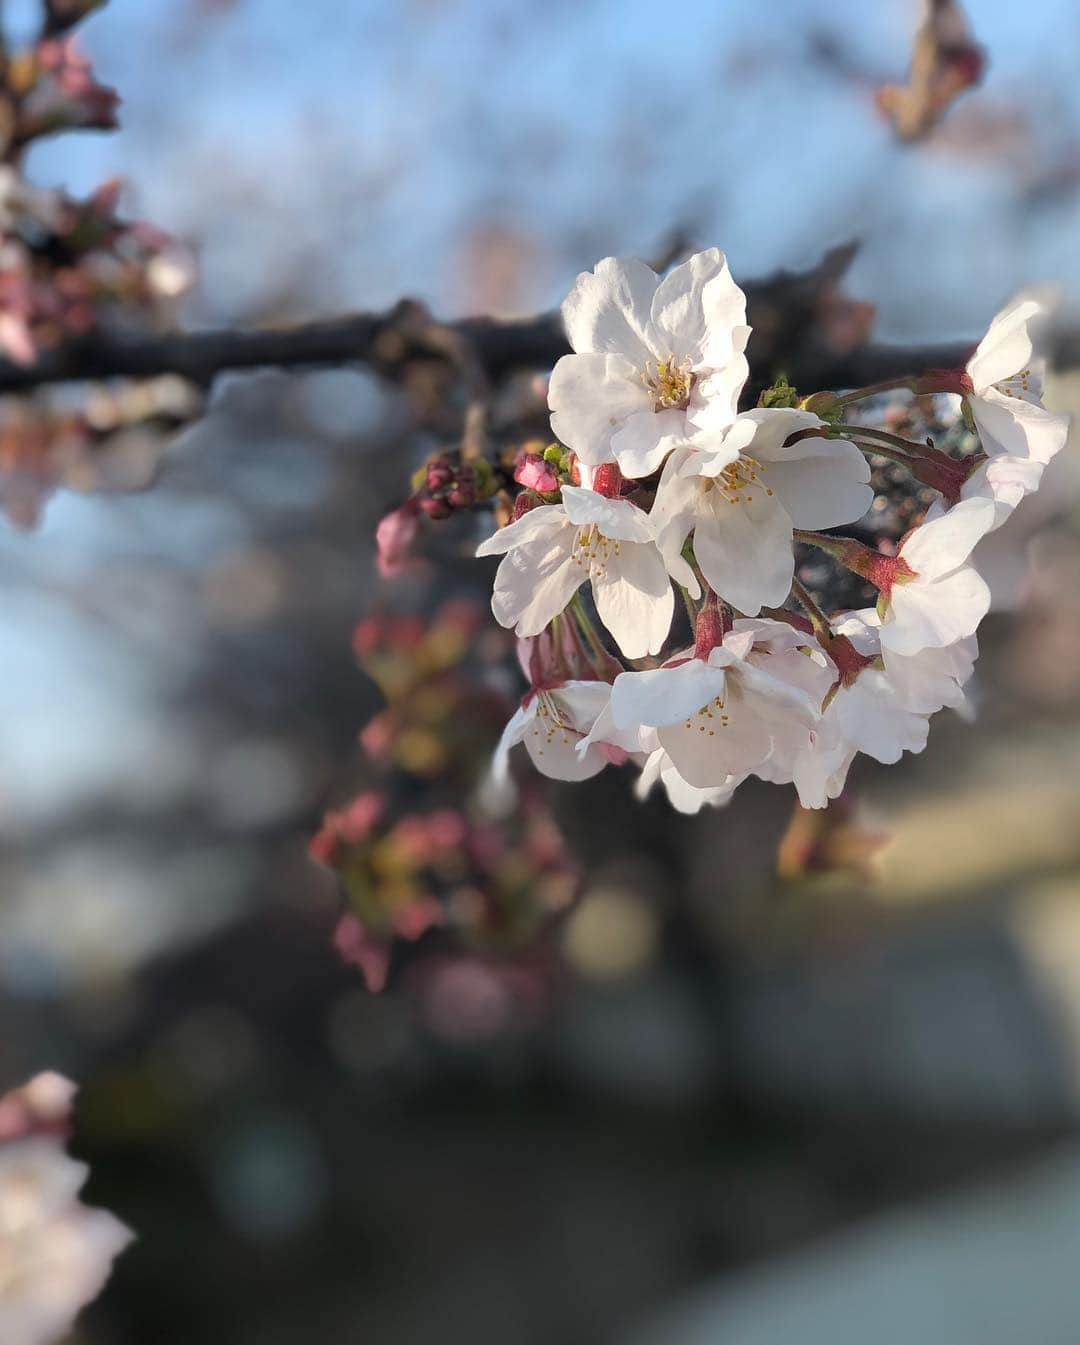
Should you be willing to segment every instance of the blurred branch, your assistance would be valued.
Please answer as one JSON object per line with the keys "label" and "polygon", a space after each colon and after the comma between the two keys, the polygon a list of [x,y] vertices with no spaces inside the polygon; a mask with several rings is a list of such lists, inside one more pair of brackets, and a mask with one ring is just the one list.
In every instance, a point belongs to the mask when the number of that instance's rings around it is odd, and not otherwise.
{"label": "blurred branch", "polygon": [[[189,331],[135,339],[99,334],[66,342],[26,367],[0,359],[0,394],[21,392],[49,383],[174,374],[206,387],[222,372],[267,367],[296,368],[362,363],[393,378],[415,359],[452,364],[463,374],[472,402],[485,402],[490,384],[514,370],[548,368],[569,349],[557,311],[508,322],[479,316],[440,324],[419,303],[403,301],[384,313],[362,313],[268,329]],[[746,286],[752,335],[750,357],[766,381],[782,370],[796,384],[835,387],[858,386],[934,367],[954,367],[964,364],[975,342],[914,346],[856,342],[841,351],[822,337],[823,318],[837,304],[836,289],[855,251],[853,244],[831,250],[817,267],[803,273],[784,273]],[[1080,367],[1080,331],[1059,333],[1051,357],[1060,368]]]}
{"label": "blurred branch", "polygon": [[981,80],[986,64],[985,50],[974,41],[965,13],[956,0],[924,0],[922,21],[916,32],[907,85],[884,85],[877,92],[878,106],[891,122],[899,139],[909,143],[925,138],[936,126],[958,96]]}

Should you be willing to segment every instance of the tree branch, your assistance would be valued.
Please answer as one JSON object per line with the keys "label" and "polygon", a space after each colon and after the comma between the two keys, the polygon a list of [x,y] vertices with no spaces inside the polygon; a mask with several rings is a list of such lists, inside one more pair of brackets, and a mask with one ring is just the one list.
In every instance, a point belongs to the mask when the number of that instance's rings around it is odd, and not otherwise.
{"label": "tree branch", "polygon": [[[406,302],[383,314],[359,314],[283,327],[250,330],[194,331],[135,338],[98,334],[43,353],[33,365],[23,366],[0,359],[0,394],[24,392],[43,385],[69,381],[176,374],[205,387],[221,372],[265,367],[293,368],[363,363],[389,374],[415,358],[447,360],[447,332],[465,339],[490,381],[517,369],[548,367],[569,350],[557,313],[507,322],[486,318],[469,318],[445,324],[434,323],[417,305]],[[806,353],[793,357],[786,371],[794,383],[836,387],[857,386],[929,367],[952,367],[965,362],[972,344],[926,347],[871,345],[842,356]],[[1080,334],[1073,334],[1066,345],[1074,358],[1080,357]]]}
{"label": "tree branch", "polygon": [[[440,324],[419,303],[404,301],[382,314],[362,313],[280,327],[249,330],[203,330],[134,337],[96,333],[43,353],[33,365],[21,366],[0,358],[0,394],[21,393],[43,385],[72,381],[176,374],[205,387],[224,371],[266,367],[295,368],[362,363],[392,377],[412,360],[427,359],[459,364],[475,384],[479,378],[491,383],[517,369],[547,368],[569,350],[558,312],[506,322],[480,316]],[[840,355],[827,350],[814,333],[814,287],[806,288],[807,276],[782,276],[747,286],[750,323],[755,327],[748,354],[762,387],[781,371],[796,385],[807,389],[856,387],[931,369],[964,365],[975,343],[954,343],[926,346],[867,344]],[[1059,368],[1080,368],[1080,331],[1062,332],[1052,344],[1051,362]]]}

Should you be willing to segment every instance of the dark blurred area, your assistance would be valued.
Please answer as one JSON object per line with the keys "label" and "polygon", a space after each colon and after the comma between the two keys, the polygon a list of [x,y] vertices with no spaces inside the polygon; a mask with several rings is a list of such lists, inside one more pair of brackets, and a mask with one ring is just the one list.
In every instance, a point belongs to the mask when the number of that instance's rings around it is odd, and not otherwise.
{"label": "dark blurred area", "polygon": [[[37,533],[0,537],[0,625],[9,709],[0,732],[0,1089],[48,1066],[82,1082],[74,1151],[93,1168],[86,1199],[115,1211],[139,1235],[73,1338],[85,1345],[335,1345],[339,1342],[712,1343],[1064,1342],[1080,1337],[1080,838],[1079,461],[1074,442],[982,559],[1001,609],[984,625],[975,722],[939,715],[924,755],[853,772],[855,811],[826,836],[790,836],[792,792],[749,781],[729,808],[684,818],[658,796],[637,803],[626,770],[544,790],[580,874],[579,891],[504,945],[426,928],[396,942],[380,993],[333,946],[342,900],[334,877],[307,854],[322,817],[373,782],[360,732],[387,702],[354,653],[356,623],[380,614],[433,615],[446,599],[486,605],[492,571],[469,558],[488,520],[464,517],[424,532],[421,566],[389,582],[376,575],[373,529],[441,438],[429,370],[397,383],[349,368],[225,376],[201,419],[173,440],[146,492],[55,496]],[[203,271],[185,320],[211,325],[311,317],[417,295],[442,313],[526,313],[555,303],[577,272],[611,251],[656,256],[678,228],[696,245],[727,247],[740,282],[814,264],[835,244],[858,239],[852,265],[816,308],[805,338],[841,351],[875,334],[915,342],[976,335],[1012,287],[1051,277],[1075,313],[1080,112],[1073,80],[1080,16],[1062,3],[1036,21],[994,1],[966,7],[989,72],[923,140],[901,145],[873,99],[876,85],[905,78],[918,5],[712,6],[670,16],[645,5],[426,0],[304,18],[283,0],[114,3],[87,27],[86,46],[125,100],[121,134],[40,151],[36,172],[85,184],[122,169],[140,206],[195,246]],[[469,642],[492,697],[518,696],[511,646],[493,631]],[[1055,410],[1080,408],[1080,380],[1063,370],[1047,391]],[[841,869],[809,873],[798,848],[829,845]],[[465,805],[451,776],[434,803]],[[536,397],[525,379],[505,399]]]}

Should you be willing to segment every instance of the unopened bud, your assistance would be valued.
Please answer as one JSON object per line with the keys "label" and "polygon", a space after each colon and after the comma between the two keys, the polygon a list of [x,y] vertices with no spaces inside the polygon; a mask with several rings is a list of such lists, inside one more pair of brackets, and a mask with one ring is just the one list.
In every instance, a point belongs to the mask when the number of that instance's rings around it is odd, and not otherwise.
{"label": "unopened bud", "polygon": [[525,514],[542,503],[539,497],[530,490],[523,490],[515,499],[509,522],[515,522]]}
{"label": "unopened bud", "polygon": [[827,391],[819,391],[801,400],[798,404],[799,408],[816,415],[821,419],[829,423],[836,423],[842,418],[843,410],[843,405],[840,399],[835,393]]}

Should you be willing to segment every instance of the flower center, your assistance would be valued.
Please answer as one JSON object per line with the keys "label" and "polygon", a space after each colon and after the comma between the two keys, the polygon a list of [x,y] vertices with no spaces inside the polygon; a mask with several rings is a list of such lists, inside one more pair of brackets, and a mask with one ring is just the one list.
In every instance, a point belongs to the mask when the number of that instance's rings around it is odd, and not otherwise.
{"label": "flower center", "polygon": [[666,361],[648,363],[642,371],[641,376],[653,400],[654,408],[657,412],[670,409],[686,409],[694,381],[689,359],[677,363],[674,355],[670,355]]}
{"label": "flower center", "polygon": [[[544,745],[550,745],[557,735],[561,733],[563,745],[570,745],[584,735],[562,720],[558,706],[550,692],[541,690],[537,694],[537,717],[532,730],[532,737],[542,738]],[[536,749],[539,756],[543,755],[544,747],[540,746]]]}
{"label": "flower center", "polygon": [[1026,368],[1016,374],[995,384],[996,389],[1007,396],[1037,405],[1041,400],[1042,392],[1042,378],[1039,371]]}
{"label": "flower center", "polygon": [[726,711],[724,698],[716,696],[713,700],[700,708],[695,715],[687,718],[683,727],[691,730],[696,727],[698,732],[707,736],[715,736],[717,729],[725,729],[729,727],[730,717]]}
{"label": "flower center", "polygon": [[765,485],[763,478],[765,471],[764,465],[751,456],[743,454],[734,462],[725,467],[712,482],[713,487],[730,504],[748,503],[754,500],[754,490],[764,491],[765,496],[770,497],[774,494],[773,490]]}
{"label": "flower center", "polygon": [[603,535],[595,523],[578,527],[571,549],[571,560],[585,569],[590,579],[602,577],[606,574],[609,560],[619,558],[622,543],[617,539],[610,539]]}

